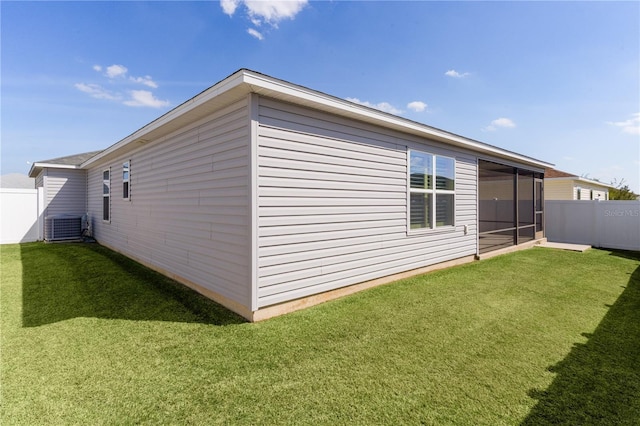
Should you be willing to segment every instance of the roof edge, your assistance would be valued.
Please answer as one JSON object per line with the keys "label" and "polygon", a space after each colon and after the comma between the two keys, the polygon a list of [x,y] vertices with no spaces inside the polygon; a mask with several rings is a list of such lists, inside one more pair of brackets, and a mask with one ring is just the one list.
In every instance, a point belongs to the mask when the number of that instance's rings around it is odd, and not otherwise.
{"label": "roof edge", "polygon": [[34,178],[38,175],[43,168],[71,169],[81,169],[81,165],[69,165],[52,163],[40,162],[36,162],[32,164],[28,174],[29,177]]}
{"label": "roof edge", "polygon": [[359,119],[399,131],[431,139],[484,154],[503,158],[535,166],[544,169],[553,167],[553,164],[469,138],[455,134],[353,102],[244,68],[242,68],[188,100],[81,164],[81,168],[85,168],[118,150],[136,142],[145,143],[145,136],[209,101],[235,88],[245,85],[243,92],[275,95],[290,102],[303,101],[320,109],[343,111],[351,118]]}
{"label": "roof edge", "polygon": [[614,189],[616,188],[614,185],[610,184],[581,177],[577,176],[570,176],[566,177],[557,177],[545,178],[545,180],[564,181],[578,181],[582,182],[601,186]]}
{"label": "roof edge", "polygon": [[84,168],[117,150],[133,142],[138,141],[144,142],[145,135],[178,117],[196,108],[200,105],[211,99],[240,85],[244,82],[244,73],[247,69],[240,69],[229,76],[191,98],[157,118],[123,139],[81,164],[81,167]]}

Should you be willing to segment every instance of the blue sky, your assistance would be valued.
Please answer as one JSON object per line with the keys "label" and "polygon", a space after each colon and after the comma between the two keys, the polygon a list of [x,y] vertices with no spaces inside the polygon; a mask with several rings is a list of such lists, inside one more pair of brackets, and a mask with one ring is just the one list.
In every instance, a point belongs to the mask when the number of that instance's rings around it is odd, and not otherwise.
{"label": "blue sky", "polygon": [[373,106],[407,118],[556,164],[558,169],[608,182],[623,180],[640,193],[640,2],[377,2],[225,1],[183,2],[1,2],[1,174],[29,172],[30,162],[106,148],[240,68],[248,68],[329,94]]}

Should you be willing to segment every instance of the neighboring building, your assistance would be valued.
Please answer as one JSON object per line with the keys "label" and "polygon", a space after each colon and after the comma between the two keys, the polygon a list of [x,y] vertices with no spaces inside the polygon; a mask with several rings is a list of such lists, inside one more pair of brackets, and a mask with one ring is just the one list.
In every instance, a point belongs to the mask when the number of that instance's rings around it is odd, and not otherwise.
{"label": "neighboring building", "polygon": [[614,186],[561,171],[553,169],[547,169],[545,172],[545,192],[544,196],[545,200],[609,200],[609,189],[613,189]]}
{"label": "neighboring building", "polygon": [[389,279],[392,275],[473,260],[479,254],[543,238],[542,174],[550,164],[251,71],[242,69],[100,153],[70,166],[35,162],[29,174],[39,182],[65,172],[71,191],[50,198],[57,211],[69,200],[68,210],[79,212],[84,202],[92,222],[93,234],[98,242],[184,283],[253,321],[280,314]]}
{"label": "neighboring building", "polygon": [[10,173],[12,174],[0,175],[0,188],[21,189],[35,189],[35,183],[34,179],[26,175],[17,173]]}

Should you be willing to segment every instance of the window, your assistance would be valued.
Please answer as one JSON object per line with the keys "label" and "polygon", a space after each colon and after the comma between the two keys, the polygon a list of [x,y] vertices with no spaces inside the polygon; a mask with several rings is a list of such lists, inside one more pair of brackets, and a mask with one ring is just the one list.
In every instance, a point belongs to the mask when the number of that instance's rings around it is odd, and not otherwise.
{"label": "window", "polygon": [[409,229],[429,229],[454,225],[455,209],[455,160],[452,158],[435,155],[418,151],[409,151]]}
{"label": "window", "polygon": [[102,190],[103,196],[103,221],[110,221],[110,169],[106,169],[108,170],[103,171],[103,192]]}
{"label": "window", "polygon": [[123,165],[123,198],[126,199],[130,199],[130,162],[125,162]]}

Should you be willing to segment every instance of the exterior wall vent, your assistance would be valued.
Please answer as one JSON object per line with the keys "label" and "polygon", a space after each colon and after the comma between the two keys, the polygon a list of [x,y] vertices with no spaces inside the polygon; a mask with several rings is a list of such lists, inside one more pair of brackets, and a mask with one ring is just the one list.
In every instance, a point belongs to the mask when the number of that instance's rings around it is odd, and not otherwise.
{"label": "exterior wall vent", "polygon": [[81,228],[82,216],[68,215],[55,215],[45,217],[45,241],[77,240],[82,238],[82,232]]}

